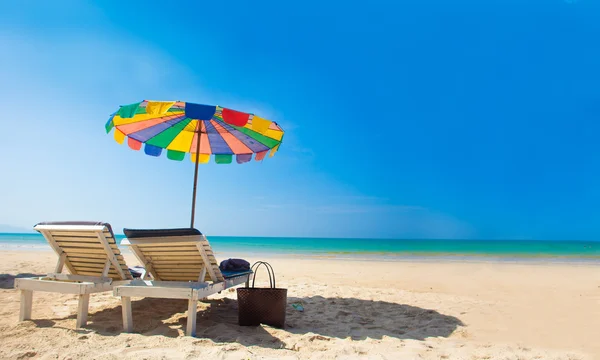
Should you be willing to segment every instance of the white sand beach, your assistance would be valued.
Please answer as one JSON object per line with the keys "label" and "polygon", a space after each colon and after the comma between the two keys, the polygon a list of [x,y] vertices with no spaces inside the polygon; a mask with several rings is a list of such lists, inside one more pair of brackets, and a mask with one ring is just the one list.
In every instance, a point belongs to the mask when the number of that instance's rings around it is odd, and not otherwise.
{"label": "white sand beach", "polygon": [[[309,359],[354,358],[390,359],[600,359],[600,266],[591,264],[564,264],[473,262],[380,262],[282,257],[269,259],[278,275],[279,286],[288,288],[288,303],[301,302],[306,310],[300,313],[288,305],[287,328],[277,329],[266,326],[255,328],[237,326],[236,291],[227,291],[198,303],[197,338],[184,337],[187,303],[183,300],[155,299],[133,299],[134,333],[122,333],[121,304],[110,292],[91,295],[88,328],[75,331],[76,296],[36,292],[33,299],[33,320],[18,324],[19,294],[12,287],[15,277],[44,274],[53,270],[56,258],[51,251],[1,251],[0,260],[0,359],[74,359],[78,358],[121,359]],[[125,256],[130,266],[136,264],[134,256]]]}

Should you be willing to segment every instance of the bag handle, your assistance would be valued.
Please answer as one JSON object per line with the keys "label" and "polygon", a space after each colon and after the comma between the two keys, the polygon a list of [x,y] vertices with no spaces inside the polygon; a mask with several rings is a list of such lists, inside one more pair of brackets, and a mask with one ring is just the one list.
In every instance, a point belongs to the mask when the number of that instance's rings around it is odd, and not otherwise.
{"label": "bag handle", "polygon": [[276,288],[275,276],[274,271],[272,267],[269,263],[261,261],[258,261],[252,265],[251,270],[253,271],[254,275],[253,274],[252,288],[256,287],[255,286],[255,280],[257,271],[260,266],[263,265],[266,267],[269,276],[270,288]]}

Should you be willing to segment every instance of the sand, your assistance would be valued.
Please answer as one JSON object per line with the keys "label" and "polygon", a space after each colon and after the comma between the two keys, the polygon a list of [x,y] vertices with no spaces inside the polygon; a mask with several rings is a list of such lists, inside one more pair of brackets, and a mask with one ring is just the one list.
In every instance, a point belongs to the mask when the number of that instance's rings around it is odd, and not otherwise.
{"label": "sand", "polygon": [[[91,295],[89,323],[85,330],[75,330],[75,315],[77,303],[75,296],[36,292],[33,301],[33,320],[18,324],[19,294],[12,287],[15,277],[44,274],[53,270],[56,258],[51,251],[0,251],[0,359],[74,359],[78,358],[125,359],[315,359],[345,358],[402,359],[600,359],[600,264],[567,264],[429,261],[376,262],[290,257],[268,258],[276,271],[280,287],[288,288],[289,303],[300,302],[306,307],[303,313],[288,307],[287,328],[277,329],[266,326],[251,328],[237,326],[236,291],[227,291],[198,303],[197,338],[184,337],[187,302],[183,300],[153,299],[133,299],[134,334],[122,333],[120,301],[109,292]],[[137,264],[131,255],[125,255],[130,266]]]}

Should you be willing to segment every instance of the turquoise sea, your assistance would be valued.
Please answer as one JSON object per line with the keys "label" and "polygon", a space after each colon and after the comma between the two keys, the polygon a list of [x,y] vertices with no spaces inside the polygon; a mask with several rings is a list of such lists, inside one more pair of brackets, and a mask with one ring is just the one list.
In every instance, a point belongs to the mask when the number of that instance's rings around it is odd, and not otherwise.
{"label": "turquoise sea", "polygon": [[[387,260],[423,258],[432,259],[448,258],[457,259],[473,259],[477,258],[507,260],[547,259],[583,261],[600,263],[600,241],[554,241],[532,240],[432,240],[386,239],[330,238],[247,237],[209,236],[209,240],[216,253],[231,256],[242,257],[246,254],[259,255],[299,255],[320,257],[331,256],[346,258],[356,258],[375,257]],[[0,233],[0,250],[30,250],[51,249],[41,234],[34,233]],[[120,242],[124,235],[115,235]]]}

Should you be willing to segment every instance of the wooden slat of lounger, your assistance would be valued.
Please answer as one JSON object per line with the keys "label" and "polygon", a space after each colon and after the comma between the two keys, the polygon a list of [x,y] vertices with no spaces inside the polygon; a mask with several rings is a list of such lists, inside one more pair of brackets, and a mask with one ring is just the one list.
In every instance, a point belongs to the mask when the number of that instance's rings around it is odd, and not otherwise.
{"label": "wooden slat of lounger", "polygon": [[95,258],[81,257],[71,256],[69,258],[71,262],[84,263],[96,263],[103,264],[106,262],[106,258],[102,259],[103,258]]}
{"label": "wooden slat of lounger", "polygon": [[185,256],[190,256],[195,255],[199,257],[199,255],[192,253],[194,252],[188,251],[180,251],[176,250],[178,251],[152,251],[146,252],[147,251],[142,252],[148,257],[148,256],[152,257],[157,256],[168,256],[172,257]]}
{"label": "wooden slat of lounger", "polygon": [[92,253],[87,252],[82,249],[81,250],[77,250],[68,252],[67,255],[69,256],[69,260],[71,256],[81,257],[96,258],[100,259],[105,260],[107,259],[105,255],[102,254]]}
{"label": "wooden slat of lounger", "polygon": [[196,266],[201,266],[205,264],[202,261],[202,259],[198,259],[190,260],[186,263],[181,261],[180,259],[172,258],[171,259],[167,259],[160,261],[152,261],[151,263],[153,266],[156,265],[160,268],[171,267],[176,267],[174,266],[179,265]]}
{"label": "wooden slat of lounger", "polygon": [[51,236],[54,242],[66,256],[67,264],[71,273],[75,275],[101,276],[108,257],[102,241],[106,241],[109,247],[116,259],[120,269],[116,269],[112,263],[109,269],[108,276],[114,279],[121,279],[121,272],[127,279],[132,279],[131,275],[120,252],[112,233],[106,228],[101,232],[92,231],[60,230],[46,229],[47,234]]}
{"label": "wooden slat of lounger", "polygon": [[[196,265],[190,265],[164,264],[153,262],[152,263],[154,270],[160,278],[162,280],[179,281],[198,281],[198,277],[202,268],[204,265],[201,258],[197,252],[193,256],[193,260]],[[168,256],[164,257],[172,262],[177,262],[181,261],[181,255],[175,255],[173,256]],[[188,255],[192,252],[175,252]]]}
{"label": "wooden slat of lounger", "polygon": [[203,237],[197,244],[197,248],[207,266],[205,281],[223,281],[224,279],[219,269],[216,265],[216,260],[207,239]]}
{"label": "wooden slat of lounger", "polygon": [[157,252],[171,252],[175,251],[184,252],[191,252],[193,253],[198,251],[196,247],[194,246],[180,246],[176,247],[147,247],[139,249],[144,253]]}
{"label": "wooden slat of lounger", "polygon": [[[73,262],[71,263],[75,265],[73,266],[80,266],[98,268],[103,268],[106,261],[102,263],[93,263],[77,262]],[[119,264],[121,268],[126,268],[126,265],[124,264]]]}
{"label": "wooden slat of lounger", "polygon": [[[82,268],[95,269],[99,269],[101,272],[104,268],[104,264],[94,263],[72,263],[75,268]],[[120,269],[125,269],[128,268],[124,265],[120,265]],[[111,268],[109,269],[114,269],[114,267],[111,263]]]}
{"label": "wooden slat of lounger", "polygon": [[[97,276],[101,276],[102,274],[102,270],[99,271],[91,269],[78,269],[78,275]],[[114,270],[110,270],[107,276],[110,278],[115,279],[121,279],[121,276]]]}
{"label": "wooden slat of lounger", "polygon": [[72,265],[76,267],[89,267],[103,269],[106,262],[105,260],[103,263],[85,263],[75,262],[71,262]]}
{"label": "wooden slat of lounger", "polygon": [[[81,267],[95,268],[100,270],[101,271],[102,271],[106,262],[106,259],[99,262],[76,262],[74,261],[70,263],[77,269]],[[124,263],[119,262],[120,268],[125,271],[128,271],[128,266]],[[114,269],[114,267],[111,263],[111,268],[109,269]]]}
{"label": "wooden slat of lounger", "polygon": [[[182,270],[186,272],[193,271],[199,273],[204,265],[194,265],[190,266],[189,264],[184,264],[180,265],[169,265],[165,268],[164,265],[158,265],[159,267],[154,269],[156,272],[161,273],[175,272],[179,272],[179,270]],[[157,266],[157,265],[153,265],[153,266]]]}
{"label": "wooden slat of lounger", "polygon": [[212,260],[216,261],[215,256],[212,252],[206,252],[207,257]]}
{"label": "wooden slat of lounger", "polygon": [[[96,238],[97,240],[97,234],[96,232],[88,231],[77,231],[55,230],[47,230],[49,231],[54,235],[52,236],[65,237],[71,237],[92,238]],[[104,231],[103,234],[108,238],[113,238],[109,231]]]}
{"label": "wooden slat of lounger", "polygon": [[[76,269],[79,271],[92,272],[96,272],[100,274],[102,273],[103,269],[103,268],[92,267],[80,266],[75,266],[75,270]],[[114,268],[110,268],[112,269],[109,269],[109,273],[113,273],[118,274],[116,270]]]}
{"label": "wooden slat of lounger", "polygon": [[[99,273],[98,272],[90,271],[81,271],[77,273],[79,274],[77,275],[95,276],[98,277],[99,275]],[[114,279],[120,280],[121,278],[119,274],[115,272],[109,272],[108,277]]]}
{"label": "wooden slat of lounger", "polygon": [[[103,245],[98,242],[94,243],[90,242],[89,243],[71,242],[57,241],[57,245],[58,244],[62,247],[67,247],[88,248],[93,248],[104,249]],[[110,244],[111,249],[115,250],[119,250],[116,244]]]}
{"label": "wooden slat of lounger", "polygon": [[69,247],[64,246],[60,248],[62,248],[64,252],[66,252],[69,256],[69,254],[74,253],[88,254],[90,255],[94,254],[105,257],[106,259],[106,254],[104,250],[105,249],[87,248],[73,247],[69,246]]}
{"label": "wooden slat of lounger", "polygon": [[[144,243],[142,239],[136,239],[133,243],[141,254],[152,267],[152,269],[161,280],[174,281],[198,281],[198,276],[205,265],[211,270],[206,272],[205,280],[209,281],[213,280],[210,275],[211,272],[216,275],[217,280],[223,280],[223,276],[220,272],[214,253],[207,240],[201,237],[198,241],[174,242],[167,241],[163,242],[157,241],[158,239]],[[206,265],[201,253],[199,247],[203,250],[208,263]]]}
{"label": "wooden slat of lounger", "polygon": [[195,247],[195,243],[186,242],[188,243],[181,243],[169,244],[169,246],[162,246],[165,244],[161,243],[153,243],[145,244],[142,246],[135,244],[142,250],[152,248],[168,249],[175,248],[190,248]]}
{"label": "wooden slat of lounger", "polygon": [[[194,281],[198,281],[199,276],[201,271],[195,271],[193,272],[181,272],[177,273],[171,272],[157,272],[162,280],[179,281],[187,281],[191,280]],[[209,281],[211,280],[210,276],[205,276],[204,281]]]}
{"label": "wooden slat of lounger", "polygon": [[186,277],[190,276],[198,278],[199,274],[199,271],[189,271],[177,269],[173,269],[175,270],[179,270],[180,271],[164,272],[159,272],[159,276],[164,277],[162,276],[173,277]]}
{"label": "wooden slat of lounger", "polygon": [[[78,263],[76,264],[72,264],[73,268],[74,268],[75,272],[74,274],[78,274],[79,271],[81,271],[81,269],[94,269],[94,271],[98,271],[101,273],[104,267],[103,265],[102,267],[94,266],[92,265],[97,265],[99,264],[87,263]],[[91,265],[93,266],[88,266]]]}
{"label": "wooden slat of lounger", "polygon": [[[81,267],[94,268],[101,269],[101,271],[104,267],[105,262],[103,263],[96,263],[76,262],[71,262],[72,265],[77,268]],[[120,268],[126,270],[129,268],[124,264],[120,264]],[[111,265],[111,269],[115,267]]]}
{"label": "wooden slat of lounger", "polygon": [[[92,242],[94,243],[99,242],[98,236],[93,237],[85,236],[78,237],[76,236],[54,236],[55,240],[57,241],[74,242],[85,243]],[[109,244],[114,244],[116,243],[115,239],[111,237],[107,237]]]}
{"label": "wooden slat of lounger", "polygon": [[217,261],[214,255],[212,254],[207,254],[208,260],[209,258],[210,266],[211,266],[219,281],[223,281],[225,279],[224,278],[221,272]]}
{"label": "wooden slat of lounger", "polygon": [[[88,244],[97,244],[101,245],[101,244],[96,237],[96,241],[90,238],[83,238],[79,239],[75,238],[62,238],[55,240],[58,242],[63,243],[67,245],[78,244],[84,246]],[[109,241],[108,243],[112,249],[113,248],[118,249],[117,244],[115,241]]]}
{"label": "wooden slat of lounger", "polygon": [[194,263],[167,263],[169,264],[161,263],[152,263],[153,267],[157,269],[163,269],[184,268],[200,268],[204,266],[204,264],[200,262],[196,262]]}
{"label": "wooden slat of lounger", "polygon": [[203,247],[206,253],[211,255],[214,255],[214,253],[211,247],[209,246],[204,245]]}
{"label": "wooden slat of lounger", "polygon": [[198,252],[197,248],[194,246],[175,246],[171,247],[149,247],[141,249],[139,249],[145,253],[152,252],[157,252],[182,251],[186,251],[191,252],[195,254],[199,253]]}
{"label": "wooden slat of lounger", "polygon": [[145,251],[147,250],[156,249],[160,250],[177,249],[191,249],[196,247],[194,243],[187,243],[173,244],[170,246],[155,246],[161,244],[159,243],[157,244],[151,244],[141,247],[141,250]]}
{"label": "wooden slat of lounger", "polygon": [[119,264],[121,268],[128,268],[126,263],[121,261],[118,261],[118,265]]}
{"label": "wooden slat of lounger", "polygon": [[78,272],[85,271],[89,271],[101,273],[103,268],[93,267],[78,266],[74,266],[77,271],[78,269]]}
{"label": "wooden slat of lounger", "polygon": [[[101,270],[81,268],[82,269],[78,269],[78,274],[81,275],[96,276],[100,277],[102,275],[103,271]],[[111,270],[110,272],[109,270],[107,277],[114,278],[120,278],[120,275],[115,270]]]}
{"label": "wooden slat of lounger", "polygon": [[170,248],[176,246],[195,246],[195,242],[173,242],[169,243],[152,243],[142,244],[136,243],[137,246],[141,249],[155,247],[165,247]]}
{"label": "wooden slat of lounger", "polygon": [[180,267],[162,268],[158,268],[154,266],[155,270],[162,274],[171,273],[195,273],[198,275],[202,269],[202,266],[194,267]]}
{"label": "wooden slat of lounger", "polygon": [[[67,252],[67,255],[70,262],[82,262],[99,263],[104,264],[108,259],[105,254],[93,253],[89,253],[85,251],[89,249],[83,249],[79,250],[75,250]],[[126,261],[122,258],[117,258],[117,262],[122,265],[126,265]]]}
{"label": "wooden slat of lounger", "polygon": [[147,256],[159,255],[174,256],[199,256],[196,252],[198,251],[194,252],[191,250],[172,249],[170,250],[161,250],[141,251]]}
{"label": "wooden slat of lounger", "polygon": [[[96,231],[71,230],[67,229],[68,230],[61,229],[52,229],[47,231],[52,231],[52,233],[57,235],[72,236],[87,236],[91,237],[96,236]],[[112,238],[111,232],[106,229],[101,233],[103,233],[107,236],[111,236]]]}
{"label": "wooden slat of lounger", "polygon": [[196,264],[201,265],[204,263],[199,259],[189,259],[187,260],[179,258],[175,259],[170,259],[158,260],[155,258],[153,258],[152,263],[154,265],[166,265],[172,267],[178,265],[189,265]]}
{"label": "wooden slat of lounger", "polygon": [[164,277],[161,277],[161,280],[168,281],[188,281],[195,282],[198,280],[197,276],[193,276],[183,277],[179,276],[173,277],[168,276]]}
{"label": "wooden slat of lounger", "polygon": [[[65,250],[73,266],[74,266],[75,274],[84,275],[101,276],[107,259],[106,254],[103,250],[102,254],[84,252],[90,249],[84,249],[83,252],[78,253]],[[117,261],[126,277],[130,279],[131,275],[122,255],[117,255]],[[109,271],[109,277],[117,280],[121,278],[112,264]],[[81,265],[78,264],[84,264],[85,269],[81,269]],[[97,271],[90,271],[90,269],[97,269]],[[75,263],[80,266],[73,265]],[[76,255],[78,256],[71,256]]]}
{"label": "wooden slat of lounger", "polygon": [[151,260],[152,264],[156,261],[164,261],[162,260],[168,261],[172,261],[179,260],[186,261],[191,260],[198,261],[199,258],[201,262],[201,258],[199,256],[189,255],[190,254],[183,256],[172,257],[174,256],[167,256],[157,255],[149,257],[147,256],[148,260]]}
{"label": "wooden slat of lounger", "polygon": [[[84,237],[79,238],[77,237],[73,237],[57,236],[53,238],[58,242],[75,243],[99,243],[97,236],[96,238]],[[115,242],[111,242],[112,245]]]}
{"label": "wooden slat of lounger", "polygon": [[[61,246],[61,248],[70,258],[75,257],[101,258],[106,258],[106,251],[102,248],[90,247],[68,246]],[[116,252],[118,250],[113,249],[116,256],[119,261],[123,260],[122,255]],[[81,255],[74,255],[79,254]]]}
{"label": "wooden slat of lounger", "polygon": [[[100,256],[97,254],[83,254],[85,255],[69,256],[69,260],[73,262],[85,262],[100,263],[104,264],[106,260],[106,256]],[[122,265],[126,264],[122,256],[120,254],[117,258],[117,259]]]}

